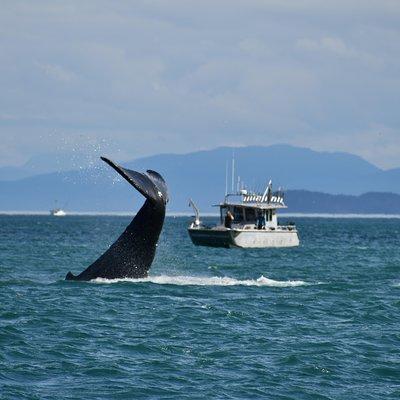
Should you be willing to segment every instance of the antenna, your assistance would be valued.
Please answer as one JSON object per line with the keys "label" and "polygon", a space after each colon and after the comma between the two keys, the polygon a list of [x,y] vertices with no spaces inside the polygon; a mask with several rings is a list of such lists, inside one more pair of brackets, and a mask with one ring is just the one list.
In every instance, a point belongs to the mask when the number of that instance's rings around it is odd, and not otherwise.
{"label": "antenna", "polygon": [[234,182],[235,178],[234,180],[235,174],[235,157],[234,159],[235,155],[234,150],[232,152],[232,169],[231,184],[231,188],[232,194],[234,191]]}
{"label": "antenna", "polygon": [[226,161],[225,176],[225,197],[227,196],[228,192],[228,161]]}

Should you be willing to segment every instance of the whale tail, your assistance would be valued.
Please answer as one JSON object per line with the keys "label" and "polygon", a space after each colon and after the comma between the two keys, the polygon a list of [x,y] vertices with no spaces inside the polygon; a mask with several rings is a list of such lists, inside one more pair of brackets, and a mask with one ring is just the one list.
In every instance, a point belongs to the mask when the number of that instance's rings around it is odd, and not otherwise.
{"label": "whale tail", "polygon": [[95,261],[81,273],[77,275],[68,272],[65,279],[70,281],[91,280],[99,277],[108,279],[123,278],[141,278],[146,277],[155,255],[157,243],[163,225],[168,197],[167,185],[161,175],[151,169],[142,173],[122,167],[105,157],[100,158],[115,170],[146,198],[146,201],[129,225],[116,241]]}
{"label": "whale tail", "polygon": [[159,203],[161,199],[165,204],[169,201],[168,195],[167,186],[161,175],[155,171],[151,170],[147,170],[146,173],[140,173],[120,166],[111,160],[101,156],[101,159],[113,168],[133,186],[146,198],[155,203]]}

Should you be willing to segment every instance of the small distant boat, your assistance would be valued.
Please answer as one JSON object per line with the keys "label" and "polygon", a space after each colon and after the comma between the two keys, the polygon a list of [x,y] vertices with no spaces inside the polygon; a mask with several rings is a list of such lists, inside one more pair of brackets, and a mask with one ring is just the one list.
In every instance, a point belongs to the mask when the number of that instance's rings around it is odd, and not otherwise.
{"label": "small distant boat", "polygon": [[226,194],[223,202],[215,206],[220,207],[220,223],[214,226],[206,226],[201,222],[198,208],[190,198],[190,204],[195,212],[195,220],[189,225],[188,232],[193,244],[200,246],[234,248],[232,247],[247,248],[292,247],[299,245],[298,231],[293,223],[286,225],[278,225],[277,210],[287,208],[284,202],[284,194],[280,189],[277,193],[272,193],[272,182],[270,181],[264,193],[249,192],[243,188],[236,193]]}
{"label": "small distant boat", "polygon": [[55,209],[50,210],[50,214],[53,216],[62,217],[62,216],[66,216],[66,212],[63,210],[59,208]]}
{"label": "small distant boat", "polygon": [[55,208],[50,210],[50,215],[58,217],[61,217],[66,216],[66,212],[61,208],[57,207],[57,201],[55,201]]}

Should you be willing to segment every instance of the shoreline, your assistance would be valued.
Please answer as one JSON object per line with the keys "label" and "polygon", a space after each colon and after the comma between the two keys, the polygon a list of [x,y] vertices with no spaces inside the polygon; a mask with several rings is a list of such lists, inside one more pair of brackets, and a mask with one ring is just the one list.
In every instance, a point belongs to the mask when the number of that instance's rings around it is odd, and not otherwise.
{"label": "shoreline", "polygon": [[[381,214],[371,213],[371,214],[343,213],[281,213],[279,218],[351,218],[374,219],[400,219],[400,214]],[[136,215],[136,213],[127,211],[113,212],[105,212],[89,211],[85,212],[75,211],[66,211],[66,217],[71,216],[119,216],[123,217]],[[0,216],[50,216],[49,211],[0,211]],[[175,218],[182,217],[193,217],[193,213],[181,212],[172,212],[166,214],[166,217],[171,217]],[[201,217],[219,217],[219,214],[215,213],[203,213]]]}

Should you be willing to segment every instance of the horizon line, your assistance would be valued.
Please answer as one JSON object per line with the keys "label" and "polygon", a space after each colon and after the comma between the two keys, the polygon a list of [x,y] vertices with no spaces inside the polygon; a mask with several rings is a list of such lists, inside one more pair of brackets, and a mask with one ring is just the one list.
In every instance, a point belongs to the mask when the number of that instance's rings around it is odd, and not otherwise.
{"label": "horizon line", "polygon": [[[351,218],[374,219],[389,219],[391,218],[400,219],[400,214],[395,214],[373,213],[369,214],[361,213],[281,213],[280,217],[296,218],[294,217],[303,218]],[[71,216],[119,216],[123,217],[127,216],[132,217],[136,215],[136,212],[122,211],[110,211],[106,212],[90,211],[72,211],[67,213],[65,217]],[[63,219],[64,217],[54,217],[47,211],[31,211],[27,210],[23,211],[12,211],[0,210],[0,216],[46,216]],[[180,217],[194,217],[193,213],[181,212],[166,213],[167,217],[177,218]],[[219,213],[203,213],[202,217],[219,217]]]}

